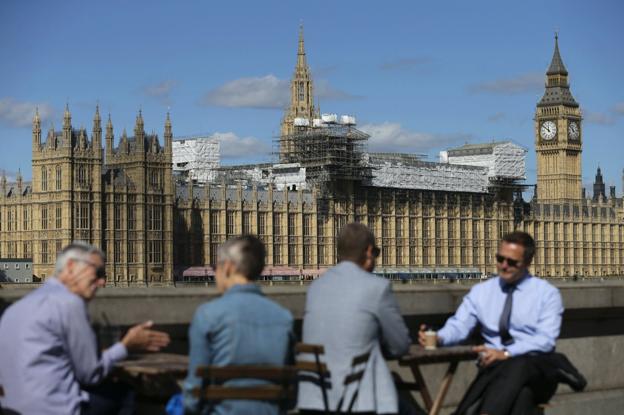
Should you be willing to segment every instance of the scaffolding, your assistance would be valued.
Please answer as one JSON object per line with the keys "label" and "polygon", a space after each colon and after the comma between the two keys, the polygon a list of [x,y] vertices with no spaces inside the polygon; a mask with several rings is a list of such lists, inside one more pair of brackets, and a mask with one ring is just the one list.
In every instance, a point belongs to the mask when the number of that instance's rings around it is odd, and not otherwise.
{"label": "scaffolding", "polygon": [[372,178],[371,167],[364,162],[363,157],[366,152],[369,135],[357,129],[351,125],[339,124],[327,124],[320,127],[295,126],[295,130],[292,134],[276,137],[274,142],[279,147],[273,154],[280,155],[280,163],[296,163],[305,168],[306,178],[310,183],[323,185],[340,182],[361,182]]}
{"label": "scaffolding", "polygon": [[172,143],[172,155],[173,171],[188,181],[188,180],[202,183],[213,180],[215,176],[215,170],[220,166],[220,144],[218,138],[203,136],[195,136],[193,137],[178,137]]}

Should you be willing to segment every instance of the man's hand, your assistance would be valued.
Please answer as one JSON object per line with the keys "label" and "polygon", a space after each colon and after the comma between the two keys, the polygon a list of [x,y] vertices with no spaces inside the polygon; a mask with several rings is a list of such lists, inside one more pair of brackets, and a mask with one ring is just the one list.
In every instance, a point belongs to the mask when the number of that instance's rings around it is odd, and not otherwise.
{"label": "man's hand", "polygon": [[477,346],[473,348],[474,351],[480,354],[479,363],[482,367],[486,367],[497,361],[507,360],[509,357],[504,351],[495,349],[488,348],[482,345],[481,346]]}
{"label": "man's hand", "polygon": [[153,324],[152,320],[147,322],[137,325],[129,329],[128,331],[121,341],[128,351],[147,351],[156,352],[170,343],[170,338],[167,333],[150,329]]}
{"label": "man's hand", "polygon": [[[418,334],[418,342],[420,346],[425,347],[426,343],[426,336],[425,332],[427,331],[427,327],[425,324],[421,324],[420,327]],[[436,335],[436,344],[438,345],[440,344],[440,340]]]}

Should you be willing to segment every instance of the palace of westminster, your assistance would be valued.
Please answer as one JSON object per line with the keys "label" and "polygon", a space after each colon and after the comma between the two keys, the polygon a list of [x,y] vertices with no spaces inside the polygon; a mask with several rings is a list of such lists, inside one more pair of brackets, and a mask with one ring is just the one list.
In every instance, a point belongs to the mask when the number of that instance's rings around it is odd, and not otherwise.
{"label": "palace of westminster", "polygon": [[168,284],[187,275],[210,276],[218,245],[231,236],[247,233],[256,234],[267,244],[267,270],[284,275],[315,275],[336,262],[335,237],[343,225],[354,220],[365,223],[375,232],[381,252],[378,264],[379,274],[423,275],[470,274],[485,275],[496,271],[494,257],[500,236],[516,228],[534,235],[538,247],[532,270],[538,276],[624,276],[624,198],[616,198],[614,186],[607,195],[599,169],[592,197],[586,196],[582,185],[581,156],[583,140],[582,113],[570,90],[567,73],[556,44],[546,76],[545,93],[536,106],[534,122],[537,182],[531,202],[525,202],[521,195],[529,187],[524,181],[524,157],[526,150],[510,142],[470,144],[443,152],[446,160],[431,163],[411,154],[367,153],[368,135],[357,129],[353,120],[321,115],[313,100],[313,82],[306,60],[301,30],[295,70],[291,84],[291,103],[283,118],[279,140],[278,164],[216,167],[210,179],[199,181],[174,173],[175,142],[168,113],[164,125],[164,140],[145,132],[140,111],[131,137],[124,130],[116,144],[110,115],[103,126],[97,107],[91,133],[73,127],[70,111],[66,107],[61,130],[42,131],[39,114],[34,115],[32,133],[32,182],[25,183],[19,174],[14,184],[2,177],[0,185],[0,258],[32,260],[32,274],[38,281],[53,275],[56,253],[72,240],[85,240],[106,251],[108,283],[119,285]]}

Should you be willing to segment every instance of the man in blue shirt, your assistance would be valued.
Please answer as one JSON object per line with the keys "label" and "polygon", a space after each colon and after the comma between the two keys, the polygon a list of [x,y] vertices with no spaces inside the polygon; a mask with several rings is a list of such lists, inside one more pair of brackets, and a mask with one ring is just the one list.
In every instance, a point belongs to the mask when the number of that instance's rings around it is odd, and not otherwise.
{"label": "man in blue shirt", "polygon": [[168,334],[150,330],[151,321],[131,328],[122,340],[99,354],[96,345],[96,338],[89,321],[87,303],[105,283],[104,255],[101,250],[85,243],[76,242],[63,249],[57,258],[55,276],[8,308],[0,321],[0,381],[5,395],[0,401],[0,407],[22,414],[55,415],[70,415],[116,413],[125,409],[131,410],[132,403],[126,390],[122,387],[102,383],[117,362],[125,358],[130,350],[145,350],[156,351],[170,343]]}
{"label": "man in blue shirt", "polygon": [[[291,352],[294,341],[292,316],[289,311],[265,297],[259,287],[252,282],[260,276],[264,267],[266,252],[263,244],[258,238],[251,236],[241,236],[229,240],[221,246],[218,252],[218,262],[216,266],[216,288],[223,294],[220,298],[204,304],[197,309],[189,329],[190,351],[188,376],[184,383],[184,405],[187,413],[218,414],[240,414],[269,415],[278,414],[280,410],[276,405],[261,401],[228,400],[219,402],[204,402],[193,397],[193,389],[202,387],[202,380],[195,375],[198,366],[212,365],[221,366],[244,365],[262,365],[283,366],[292,360]],[[237,384],[243,385],[247,382],[241,379]]]}
{"label": "man in blue shirt", "polygon": [[[457,413],[501,414],[516,413],[526,413],[538,401],[545,388],[540,382],[540,371],[535,362],[535,358],[554,351],[556,339],[559,335],[563,310],[562,300],[558,289],[546,281],[533,276],[528,272],[535,250],[535,244],[531,235],[517,231],[503,237],[496,256],[498,276],[474,286],[464,298],[457,311],[437,334],[437,341],[440,346],[451,346],[466,340],[478,323],[485,344],[475,348],[480,354],[479,362],[481,369],[477,378],[458,407]],[[424,344],[424,326],[420,326],[419,343]]]}

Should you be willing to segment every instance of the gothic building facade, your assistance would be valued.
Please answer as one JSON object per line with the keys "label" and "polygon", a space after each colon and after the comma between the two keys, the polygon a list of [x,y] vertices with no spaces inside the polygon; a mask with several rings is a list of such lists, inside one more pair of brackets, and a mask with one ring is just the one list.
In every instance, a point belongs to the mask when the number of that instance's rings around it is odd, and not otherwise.
{"label": "gothic building facade", "polygon": [[171,124],[168,114],[165,124],[164,147],[155,134],[145,134],[141,111],[137,117],[133,136],[129,138],[124,130],[117,147],[113,145],[114,137],[112,121],[108,118],[105,135],[106,149],[104,154],[101,116],[96,108],[90,140],[84,128],[76,129],[72,126],[70,110],[66,107],[61,132],[51,127],[43,141],[39,113],[34,116],[32,138],[32,182],[25,185],[19,175],[15,185],[9,186],[3,176],[0,204],[0,256],[8,258],[32,258],[33,276],[41,280],[53,274],[56,255],[65,245],[75,240],[83,240],[102,248],[108,256],[107,274],[111,283],[130,284],[171,283],[172,255],[173,189],[171,166],[171,149],[172,135]]}
{"label": "gothic building facade", "polygon": [[[113,126],[108,118],[103,151],[101,120],[97,109],[90,140],[85,130],[72,128],[70,111],[66,110],[61,131],[50,130],[44,142],[38,115],[33,120],[33,181],[29,184],[18,177],[16,183],[8,184],[4,178],[0,184],[0,258],[33,258],[33,273],[41,279],[52,274],[56,252],[71,240],[82,239],[102,247],[107,252],[109,282],[123,285],[169,283],[175,278],[211,277],[218,246],[231,236],[256,233],[267,245],[267,274],[290,276],[315,275],[337,262],[335,239],[342,226],[352,220],[367,224],[374,232],[381,250],[378,271],[386,275],[483,275],[496,272],[494,258],[500,237],[517,228],[534,234],[538,247],[532,270],[537,276],[601,276],[624,275],[624,198],[617,198],[614,187],[606,196],[600,171],[593,198],[586,197],[582,188],[581,153],[584,141],[580,106],[573,97],[556,38],[554,54],[546,75],[545,93],[535,110],[535,148],[537,155],[537,183],[534,198],[528,203],[521,198],[527,185],[505,179],[490,181],[482,188],[454,186],[443,187],[399,186],[390,180],[381,186],[367,174],[330,174],[332,183],[276,187],[273,183],[228,180],[219,174],[220,180],[201,184],[174,180],[171,169],[173,139],[170,120],[167,116],[162,147],[156,135],[145,134],[141,113],[137,117],[132,138],[123,133],[116,148],[113,142]],[[295,70],[291,86],[291,103],[282,120],[280,154],[281,170],[314,171],[323,157],[300,155],[293,166],[290,155],[301,146],[295,140],[315,135],[315,121],[321,114],[313,99],[313,82],[307,62],[301,28]],[[369,154],[367,159],[397,159],[432,173],[436,163],[418,161],[409,155]],[[352,136],[361,141],[367,138],[346,125],[340,152],[349,151]],[[491,146],[470,146],[470,152],[488,152]],[[347,158],[356,170],[359,156]],[[466,167],[464,171],[481,174],[478,167]],[[325,170],[319,169],[316,177],[322,178]],[[332,134],[343,130],[331,127]],[[443,165],[444,172],[454,166]]]}

